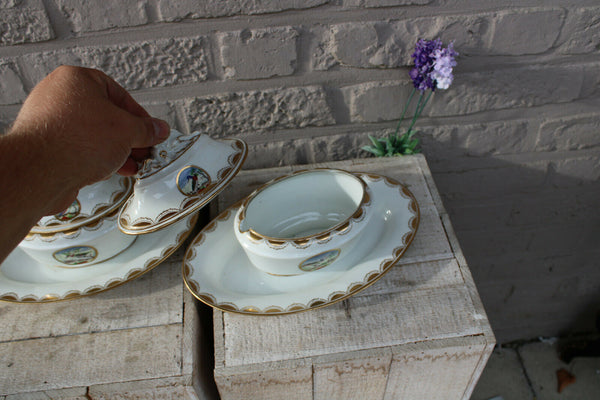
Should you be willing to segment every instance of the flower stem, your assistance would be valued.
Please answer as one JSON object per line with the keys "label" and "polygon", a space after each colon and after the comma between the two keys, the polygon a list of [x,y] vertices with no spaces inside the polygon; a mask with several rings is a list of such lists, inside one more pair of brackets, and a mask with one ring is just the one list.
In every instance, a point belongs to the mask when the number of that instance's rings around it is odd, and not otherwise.
{"label": "flower stem", "polygon": [[394,135],[395,136],[397,136],[400,129],[401,124],[403,121],[405,115],[414,95],[417,89],[413,87],[413,89],[405,105],[399,121],[396,128]]}
{"label": "flower stem", "polygon": [[407,132],[406,132],[409,138],[413,136],[415,134],[412,130],[416,122],[416,121],[421,114],[430,98],[433,92],[431,90],[425,99],[425,101],[423,101],[424,92],[421,92],[413,118]]}

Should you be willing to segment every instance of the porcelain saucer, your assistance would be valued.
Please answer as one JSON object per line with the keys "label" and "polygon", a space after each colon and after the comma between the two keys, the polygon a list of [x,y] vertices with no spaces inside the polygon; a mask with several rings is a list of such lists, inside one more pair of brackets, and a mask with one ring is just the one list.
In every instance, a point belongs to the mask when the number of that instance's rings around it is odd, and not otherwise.
{"label": "porcelain saucer", "polygon": [[71,299],[93,294],[107,290],[136,278],[147,272],[162,262],[182,244],[191,232],[198,218],[198,214],[192,214],[186,218],[159,231],[138,237],[130,247],[112,258],[94,265],[78,268],[63,268],[58,266],[41,264],[18,247],[0,265],[0,300],[16,302],[39,303]]}
{"label": "porcelain saucer", "polygon": [[367,246],[366,256],[359,260],[348,260],[344,263],[297,276],[276,276],[265,273],[254,267],[235,238],[233,221],[241,201],[222,213],[199,233],[189,247],[184,258],[183,269],[184,283],[196,298],[212,307],[225,311],[254,315],[273,315],[288,314],[323,307],[345,299],[368,287],[380,278],[399,260],[411,243],[417,231],[420,216],[417,202],[411,192],[401,184],[384,176],[369,174],[357,174],[365,181],[372,192],[374,218],[380,227],[364,234],[357,246]]}

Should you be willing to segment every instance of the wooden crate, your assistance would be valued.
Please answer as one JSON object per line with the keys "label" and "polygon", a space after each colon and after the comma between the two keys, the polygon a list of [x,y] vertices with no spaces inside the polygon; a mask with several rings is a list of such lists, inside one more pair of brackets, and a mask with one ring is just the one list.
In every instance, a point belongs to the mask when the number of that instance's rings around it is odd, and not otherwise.
{"label": "wooden crate", "polygon": [[87,297],[54,303],[23,304],[0,302],[1,329],[0,336],[0,400],[32,400],[51,399],[55,400],[144,399],[196,399],[214,398],[214,383],[204,381],[201,375],[209,364],[202,362],[203,331],[195,299],[185,288],[182,282],[181,268],[185,244],[180,249],[155,268],[139,278],[110,290]]}
{"label": "wooden crate", "polygon": [[401,158],[353,160],[320,164],[242,171],[213,204],[212,216],[244,197],[263,182],[298,169],[328,167],[385,175],[404,183],[413,192],[420,206],[421,221],[415,240],[399,263],[371,287],[342,302],[320,309],[295,314],[278,316],[252,316],[214,311],[215,379],[222,399],[302,400],[369,399],[435,400],[468,399],[495,345],[495,340],[472,278],[438,193],[424,157],[419,155]]}

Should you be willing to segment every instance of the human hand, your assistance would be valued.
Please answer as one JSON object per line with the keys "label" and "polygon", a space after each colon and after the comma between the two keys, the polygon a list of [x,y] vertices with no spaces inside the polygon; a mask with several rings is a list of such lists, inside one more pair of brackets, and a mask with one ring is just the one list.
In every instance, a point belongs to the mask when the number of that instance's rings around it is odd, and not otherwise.
{"label": "human hand", "polygon": [[170,129],[166,122],[153,118],[115,81],[100,71],[81,67],[63,66],[56,69],[35,87],[24,103],[9,134],[26,135],[32,145],[43,146],[39,165],[44,165],[52,170],[49,184],[53,184],[64,193],[57,201],[58,205],[51,207],[51,212],[59,212],[73,201],[81,187],[106,178],[117,172],[123,175],[134,175],[137,171],[137,164],[149,156],[151,147],[163,141],[168,137]]}
{"label": "human hand", "polygon": [[62,166],[65,173],[84,184],[89,184],[106,178],[116,172],[125,175],[134,175],[137,171],[137,163],[148,157],[152,146],[161,142],[168,137],[170,129],[166,122],[152,117],[132,98],[130,94],[111,78],[100,71],[81,67],[63,66],[56,69],[36,86],[26,100],[10,132],[28,133],[35,136],[40,143],[50,147],[46,151],[55,151],[56,165]]}
{"label": "human hand", "polygon": [[3,222],[3,228],[0,232],[0,263],[42,216],[55,214],[67,208],[75,199],[81,187],[109,177],[116,172],[130,176],[137,172],[137,164],[149,156],[151,147],[163,141],[168,137],[170,130],[166,122],[153,118],[116,82],[100,71],[84,68],[63,66],[56,69],[35,87],[24,103],[11,129],[4,135],[0,134],[0,185],[3,197],[0,218]]}

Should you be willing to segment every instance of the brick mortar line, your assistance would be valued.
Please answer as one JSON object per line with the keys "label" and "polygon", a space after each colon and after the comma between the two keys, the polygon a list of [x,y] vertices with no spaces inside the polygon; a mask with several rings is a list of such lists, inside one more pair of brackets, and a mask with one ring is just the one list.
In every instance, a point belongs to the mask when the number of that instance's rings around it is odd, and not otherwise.
{"label": "brick mortar line", "polygon": [[[76,36],[68,34],[67,20],[63,20],[54,9],[49,11],[50,20],[58,38],[43,42],[19,44],[0,47],[0,57],[8,57],[17,54],[61,49],[65,46],[111,45],[120,37],[124,38],[124,43],[134,41],[145,41],[165,37],[209,35],[218,32],[234,31],[247,28],[252,29],[283,26],[311,26],[370,21],[388,21],[394,10],[398,10],[398,17],[390,20],[408,20],[418,18],[429,18],[483,14],[516,10],[511,1],[506,1],[506,8],[497,2],[491,7],[466,7],[460,10],[448,10],[448,6],[412,6],[348,9],[332,5],[327,5],[299,10],[288,10],[279,12],[250,15],[240,15],[210,18],[186,19],[175,22],[150,21],[147,25],[114,28],[98,31],[83,32]],[[560,1],[540,7],[534,0],[530,4],[520,5],[519,9],[524,10],[554,9],[576,5],[580,8],[587,8],[598,4],[575,2],[568,4]],[[309,25],[306,18],[307,13],[312,13]],[[318,13],[313,13],[316,8],[320,9]],[[474,0],[473,5],[479,4]]]}

